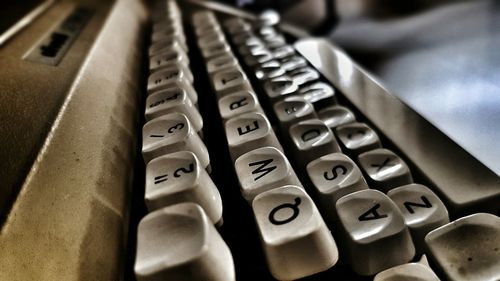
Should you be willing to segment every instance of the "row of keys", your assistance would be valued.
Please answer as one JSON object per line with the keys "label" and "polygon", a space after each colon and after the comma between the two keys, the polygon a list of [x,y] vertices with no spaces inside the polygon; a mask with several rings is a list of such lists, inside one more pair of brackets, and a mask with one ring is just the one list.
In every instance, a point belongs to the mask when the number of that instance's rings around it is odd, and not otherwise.
{"label": "row of keys", "polygon": [[190,62],[187,53],[187,47],[180,10],[174,0],[160,2],[153,16],[154,21],[151,39],[148,86],[148,96],[146,100],[145,118],[147,122],[143,128],[143,145],[142,152],[146,168],[145,202],[149,213],[141,221],[138,228],[137,252],[135,266],[136,279],[141,280],[235,280],[234,266],[230,250],[213,225],[222,225],[222,203],[220,193],[209,175],[210,163],[208,151],[202,139],[203,120],[197,108],[198,96],[192,85],[194,78],[189,67]]}
{"label": "row of keys", "polygon": [[[225,123],[226,136],[231,157],[234,163],[243,196],[252,207],[269,269],[274,277],[281,280],[291,280],[307,276],[328,269],[338,261],[338,251],[334,240],[315,204],[303,188],[288,160],[283,153],[283,149],[267,117],[263,111],[250,83],[237,61],[233,53],[227,49],[215,56],[208,56],[204,49],[208,47],[203,44],[205,36],[197,30],[211,30],[210,36],[214,38],[213,44],[228,44],[213,13],[209,12],[199,12],[193,15],[193,25],[198,38],[198,45],[205,60],[212,85],[217,97],[220,114]],[[228,62],[214,70],[210,68],[219,61]]]}
{"label": "row of keys", "polygon": [[[413,243],[419,256],[426,247],[443,275],[450,280],[495,280],[500,278],[500,256],[498,249],[500,238],[500,221],[497,216],[485,214],[475,214],[448,224],[448,213],[443,203],[431,190],[422,185],[414,184],[407,165],[393,152],[382,148],[378,136],[368,125],[357,122],[355,116],[347,108],[334,104],[333,91],[329,86],[317,80],[318,76],[313,69],[308,68],[304,60],[294,54],[293,48],[285,44],[283,38],[273,27],[260,24],[250,27],[241,18],[226,21],[227,32],[232,35],[233,41],[250,70],[254,70],[255,78],[262,81],[266,100],[274,112],[280,126],[282,139],[290,141],[299,172],[305,164],[307,173],[327,219],[331,219],[343,228],[341,249],[348,258],[353,269],[360,274],[371,275],[391,266],[410,260],[413,256]],[[319,123],[309,121],[309,131],[290,129],[303,121],[320,119],[331,129],[344,153],[357,160],[362,172],[351,159],[340,153],[330,153],[308,163],[311,150],[301,156],[301,140],[310,138],[315,141],[313,133],[318,136],[317,141],[321,141],[322,131]],[[439,280],[429,267],[418,264],[405,264],[385,270],[376,276],[375,280],[400,280],[407,278],[414,280]],[[367,189],[367,184],[387,193]],[[471,229],[482,229],[484,236]],[[329,139],[330,132],[322,134],[324,138]],[[382,260],[379,255],[380,251],[385,254]],[[316,115],[314,108],[320,109]]]}
{"label": "row of keys", "polygon": [[[245,21],[232,19],[225,22],[226,30],[234,38],[233,43],[249,69],[256,69],[255,76],[263,85],[264,98],[276,117],[285,146],[292,157],[294,165],[301,174],[307,174],[312,184],[308,191],[315,195],[323,215],[330,223],[338,226],[337,232],[342,242],[341,249],[356,273],[364,275],[373,275],[383,270],[412,260],[415,255],[414,241],[419,246],[418,251],[422,250],[423,238],[428,231],[448,222],[447,210],[437,196],[424,186],[412,184],[413,179],[405,162],[391,151],[383,148],[377,135],[367,124],[357,122],[352,111],[335,103],[334,90],[319,79],[319,74],[300,60],[294,50],[280,39],[280,35],[272,31],[273,27],[266,28],[263,36],[254,35],[252,28],[247,28]],[[261,165],[253,172],[270,173],[271,167],[270,157],[266,162],[253,162]],[[414,214],[417,208],[430,208],[429,212],[419,212],[419,216],[404,216],[404,211]],[[386,192],[392,189],[395,200],[379,191],[368,189],[368,185]],[[315,107],[319,105],[327,105],[317,113]],[[263,33],[262,27],[258,26],[256,33]],[[379,253],[383,251],[386,257],[381,260]],[[341,151],[357,160],[357,164]],[[245,190],[244,182],[240,180],[242,189]],[[298,62],[290,67],[289,61]]]}

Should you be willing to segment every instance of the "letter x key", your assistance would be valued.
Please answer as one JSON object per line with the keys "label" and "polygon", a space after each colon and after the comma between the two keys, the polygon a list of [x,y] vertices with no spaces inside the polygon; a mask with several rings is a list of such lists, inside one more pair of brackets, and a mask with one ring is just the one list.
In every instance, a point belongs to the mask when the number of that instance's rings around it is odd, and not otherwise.
{"label": "letter x key", "polygon": [[412,183],[413,180],[407,165],[402,159],[393,152],[387,149],[379,148],[381,149],[376,149],[360,154],[358,160],[360,167],[366,175],[369,182],[369,185],[384,192],[386,192],[393,188],[403,185]]}

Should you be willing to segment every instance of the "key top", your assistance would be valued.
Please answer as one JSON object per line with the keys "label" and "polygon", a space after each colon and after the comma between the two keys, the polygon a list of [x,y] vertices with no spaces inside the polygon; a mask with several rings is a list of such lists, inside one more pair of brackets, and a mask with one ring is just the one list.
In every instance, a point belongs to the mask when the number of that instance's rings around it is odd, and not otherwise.
{"label": "key top", "polygon": [[274,59],[281,59],[295,54],[295,49],[291,46],[289,45],[285,45],[274,49],[273,51],[272,49],[272,55]]}
{"label": "key top", "polygon": [[282,63],[282,67],[287,71],[291,71],[295,69],[307,66],[307,61],[302,57],[298,55],[292,55],[294,56],[286,57],[285,58],[278,60]]}
{"label": "key top", "polygon": [[177,84],[192,84],[192,74],[181,65],[177,64],[173,64],[172,66],[163,68],[151,74],[148,79],[148,93],[151,94],[152,92],[171,87]]}
{"label": "key top", "polygon": [[281,63],[275,60],[272,60],[261,64],[255,68],[255,75],[258,79],[263,80],[265,80],[273,78],[280,76],[285,75],[285,70],[281,67]]}
{"label": "key top", "polygon": [[326,270],[334,265],[338,259],[338,251],[334,240],[310,197],[300,187],[290,186],[284,186],[259,194],[252,203],[252,207],[269,269],[274,277],[279,280],[293,280]]}
{"label": "key top", "polygon": [[197,42],[200,49],[203,49],[210,45],[218,42],[221,43],[225,43],[225,38],[222,32],[220,31],[211,31],[213,32],[208,32],[202,35],[202,36],[198,38]]}
{"label": "key top", "polygon": [[220,98],[228,94],[240,91],[248,90],[252,90],[250,83],[248,79],[242,70],[237,67],[232,67],[214,74],[212,80],[212,84],[218,98]]}
{"label": "key top", "polygon": [[262,147],[248,152],[240,156],[235,162],[235,169],[240,185],[243,197],[251,204],[255,196],[268,190],[286,185],[302,186],[295,173],[284,154],[274,147]]}
{"label": "key top", "polygon": [[164,66],[170,66],[173,64],[181,64],[188,69],[189,65],[189,59],[185,53],[178,47],[180,49],[169,48],[165,48],[160,52],[150,58],[150,62],[149,63],[151,72]]}
{"label": "key top", "polygon": [[384,194],[379,191],[368,189],[349,194],[339,199],[335,206],[338,219],[340,225],[343,233],[342,251],[346,254],[348,261],[355,272],[362,275],[372,275],[391,267],[408,262],[412,259],[415,253],[415,249],[408,229],[404,223],[404,219],[397,206]]}
{"label": "key top", "polygon": [[390,190],[387,194],[395,203],[399,208],[411,233],[414,243],[419,254],[423,252],[425,247],[424,238],[429,232],[449,222],[448,212],[442,201],[428,188],[419,184],[410,184]]}
{"label": "key top", "polygon": [[161,40],[150,45],[149,50],[149,56],[152,56],[157,54],[161,52],[166,49],[179,47],[180,48],[186,53],[188,52],[188,49],[186,44],[173,37],[169,37],[171,38],[165,38]]}
{"label": "key top", "polygon": [[360,167],[366,175],[370,186],[381,190],[382,191],[386,192],[395,187],[412,183],[413,180],[408,167],[402,159],[393,152],[387,149],[380,148],[363,153],[358,156],[358,160]]}
{"label": "key top", "polygon": [[414,281],[441,281],[429,267],[419,263],[408,263],[402,265],[396,266],[381,272],[375,276],[374,281],[399,281],[403,280]]}
{"label": "key top", "polygon": [[264,84],[264,90],[267,97],[271,102],[275,101],[280,98],[286,95],[293,93],[298,90],[298,85],[294,81],[294,80],[287,76],[281,76],[267,80]]}
{"label": "key top", "polygon": [[310,67],[301,67],[303,68],[298,68],[287,72],[287,73],[295,82],[299,86],[311,81],[318,80],[320,77],[319,73],[314,69]]}
{"label": "key top", "polygon": [[202,54],[205,59],[209,59],[220,55],[224,55],[231,52],[231,49],[227,42],[222,42],[216,41],[206,45],[202,48],[201,49]]}
{"label": "key top", "polygon": [[313,105],[300,96],[288,96],[282,100],[275,103],[273,107],[275,115],[279,122],[280,127],[282,131],[287,133],[290,126],[300,121],[309,119],[313,119],[317,117]]}
{"label": "key top", "polygon": [[223,120],[227,120],[234,117],[244,113],[253,112],[259,112],[264,113],[259,103],[257,96],[253,92],[249,91],[241,91],[235,93],[229,94],[221,98],[218,102],[219,112]]}
{"label": "key top", "polygon": [[435,230],[430,232],[425,238],[429,251],[429,257],[449,280],[459,281],[474,280],[500,280],[500,217],[491,214],[479,213],[458,219]]}
{"label": "key top", "polygon": [[218,225],[222,223],[222,203],[219,191],[206,171],[201,165],[198,159],[194,153],[189,151],[180,151],[155,158],[147,164],[146,173],[145,202],[149,212],[168,206],[183,202],[192,202],[200,205],[214,224]]}
{"label": "key top", "polygon": [[335,204],[337,200],[346,195],[361,190],[368,189],[368,186],[360,170],[354,162],[348,157],[341,153],[332,153],[321,157],[309,163],[306,168],[309,178],[312,182],[315,193],[319,199],[320,209],[323,213],[328,215],[329,220],[332,220],[335,212]]}
{"label": "key top", "polygon": [[308,163],[324,155],[341,151],[332,131],[319,119],[312,119],[303,121],[291,126],[289,130],[289,134],[291,139],[291,145],[293,152],[294,163],[302,170],[305,168]]}
{"label": "key top", "polygon": [[321,82],[316,82],[308,86],[304,85],[298,89],[298,94],[310,102],[315,103],[321,101],[326,101],[326,103],[334,104],[336,102],[334,89],[329,85],[325,83]]}
{"label": "key top", "polygon": [[198,132],[203,128],[203,120],[200,114],[189,98],[186,91],[180,88],[178,89],[168,89],[157,92],[147,97],[146,102],[145,118],[148,121],[160,116],[167,114],[176,112],[184,114],[188,117],[195,131]]}
{"label": "key top", "polygon": [[137,281],[166,280],[192,281],[197,280],[235,280],[233,259],[228,247],[199,205],[192,203],[181,203],[161,209],[149,214],[142,219],[138,227],[136,260],[134,268]]}
{"label": "key top", "polygon": [[373,129],[372,129],[367,125],[363,123],[359,123],[355,122],[339,126],[335,129],[335,133],[339,140],[344,152],[347,154],[355,156],[367,151],[382,147],[378,136]]}
{"label": "key top", "polygon": [[237,61],[235,57],[231,54],[222,54],[209,59],[206,63],[206,68],[209,75],[231,67],[236,67],[237,65]]}
{"label": "key top", "polygon": [[318,112],[319,119],[321,119],[327,126],[333,130],[340,125],[352,123],[356,121],[355,115],[347,108],[339,105],[335,105],[323,109]]}
{"label": "key top", "polygon": [[271,146],[283,151],[283,149],[280,144],[267,118],[264,114],[255,112],[245,113],[228,120],[225,125],[225,130],[231,157],[234,162],[238,157],[247,152],[260,147]]}
{"label": "key top", "polygon": [[258,66],[273,59],[272,54],[266,49],[262,49],[258,50],[253,52],[254,53],[249,54],[244,57],[244,60],[247,66],[254,67]]}
{"label": "key top", "polygon": [[154,119],[146,123],[143,128],[143,141],[142,154],[146,164],[154,158],[166,154],[185,150],[194,152],[200,161],[202,167],[208,167],[209,161],[209,156],[208,151],[198,135],[193,129],[188,119],[184,114],[178,113],[171,113]]}

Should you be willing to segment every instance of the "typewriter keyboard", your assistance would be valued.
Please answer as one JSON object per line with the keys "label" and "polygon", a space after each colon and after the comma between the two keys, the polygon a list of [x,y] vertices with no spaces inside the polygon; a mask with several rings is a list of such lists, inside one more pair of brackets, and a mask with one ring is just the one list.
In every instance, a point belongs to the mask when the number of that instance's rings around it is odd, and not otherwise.
{"label": "typewriter keyboard", "polygon": [[209,10],[199,9],[186,14],[175,1],[165,1],[153,8],[149,56],[149,72],[142,139],[142,154],[145,165],[145,188],[132,212],[140,223],[131,225],[131,245],[130,280],[379,280],[500,280],[500,219],[492,214],[478,213],[451,221],[446,206],[436,194],[414,177],[407,162],[384,142],[384,138],[342,96],[290,43],[290,38],[278,29],[279,16],[271,12],[263,14],[255,20],[219,15]]}

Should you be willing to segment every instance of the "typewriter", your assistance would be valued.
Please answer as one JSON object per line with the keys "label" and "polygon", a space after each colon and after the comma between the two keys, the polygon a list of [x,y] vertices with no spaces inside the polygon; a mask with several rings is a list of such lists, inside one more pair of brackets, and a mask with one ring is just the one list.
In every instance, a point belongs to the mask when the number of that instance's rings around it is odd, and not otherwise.
{"label": "typewriter", "polygon": [[[488,141],[481,149],[471,148],[465,140],[475,136],[455,134],[425,112],[426,103],[417,105],[385,88],[383,70],[373,75],[351,57],[357,52],[347,52],[327,37],[317,37],[280,17],[276,11],[252,12],[216,2],[192,0],[132,1],[32,1],[6,3],[0,25],[0,144],[0,280],[422,280],[500,280],[500,190],[499,147],[494,145],[500,113],[498,95],[490,95],[486,103],[471,93],[464,116],[477,123],[477,138]],[[443,114],[458,106],[452,96],[440,96],[437,90],[432,108],[443,108]],[[363,35],[346,28],[344,35],[362,41]],[[488,122],[472,118],[483,116]],[[359,60],[370,63],[369,56]]]}

